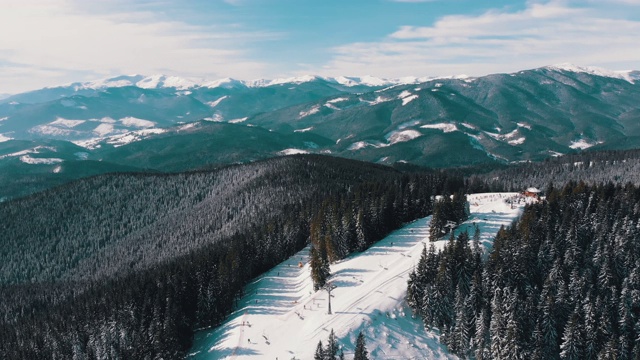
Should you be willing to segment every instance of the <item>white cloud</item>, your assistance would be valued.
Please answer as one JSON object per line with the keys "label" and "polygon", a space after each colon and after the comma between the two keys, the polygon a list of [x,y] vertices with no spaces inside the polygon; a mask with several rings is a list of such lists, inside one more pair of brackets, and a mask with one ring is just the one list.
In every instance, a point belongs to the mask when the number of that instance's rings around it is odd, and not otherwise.
{"label": "white cloud", "polygon": [[[84,74],[87,80],[100,76],[133,73],[174,73],[187,76],[221,77],[225,76],[248,77],[258,76],[263,73],[265,65],[257,61],[250,60],[248,55],[236,44],[267,39],[274,34],[244,33],[240,30],[229,27],[195,26],[180,22],[161,19],[154,13],[147,11],[120,13],[112,8],[110,12],[89,12],[82,10],[71,1],[63,0],[36,0],[25,2],[21,0],[6,0],[0,13],[0,75],[0,92],[14,92],[28,89],[35,86],[82,80],[77,78],[79,73]],[[7,88],[7,84],[13,84],[13,88]]]}
{"label": "white cloud", "polygon": [[[488,11],[477,16],[455,15],[442,17],[430,26],[404,26],[377,42],[364,42],[348,44],[335,48],[333,59],[324,66],[323,75],[350,74],[373,74],[390,77],[414,75],[447,75],[464,73],[470,75],[481,75],[494,72],[512,71],[563,62],[618,68],[634,68],[640,61],[640,54],[637,50],[637,36],[640,32],[640,22],[621,18],[601,10],[584,6],[574,7],[563,1],[529,2],[525,9],[517,11],[500,9]],[[627,2],[638,2],[634,0],[615,0]]]}

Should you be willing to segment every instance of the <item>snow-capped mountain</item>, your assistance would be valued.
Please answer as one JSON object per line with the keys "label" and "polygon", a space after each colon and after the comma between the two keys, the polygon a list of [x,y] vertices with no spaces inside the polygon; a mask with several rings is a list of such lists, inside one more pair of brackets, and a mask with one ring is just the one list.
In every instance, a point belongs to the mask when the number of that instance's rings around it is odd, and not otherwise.
{"label": "snow-capped mountain", "polygon": [[[343,77],[329,78],[314,76],[248,82],[229,78],[213,81],[193,81],[174,77],[130,75],[19,94],[0,101],[0,143],[18,143],[22,140],[38,142],[51,139],[69,141],[82,147],[87,159],[140,168],[173,171],[231,162],[244,162],[266,157],[297,153],[320,153],[386,164],[402,162],[433,167],[528,161],[593,149],[627,149],[640,147],[640,71],[619,72],[590,67],[561,64],[507,74],[496,74],[474,78],[463,76],[386,80],[370,77]],[[74,152],[53,158],[75,159]],[[33,147],[15,149],[0,155],[13,154]]]}
{"label": "snow-capped mountain", "polygon": [[632,83],[640,79],[640,72],[632,70],[621,71],[617,71],[609,70],[604,68],[588,66],[579,66],[574,64],[568,63],[563,63],[544,67],[547,69],[556,71],[560,71],[578,73],[584,73],[602,77],[606,77],[618,79],[622,79]]}

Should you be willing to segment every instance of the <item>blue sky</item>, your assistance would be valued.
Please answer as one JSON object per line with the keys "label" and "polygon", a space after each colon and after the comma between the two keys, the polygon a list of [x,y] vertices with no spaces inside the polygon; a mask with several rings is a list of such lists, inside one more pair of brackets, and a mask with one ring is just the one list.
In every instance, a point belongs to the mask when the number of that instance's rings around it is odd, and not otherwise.
{"label": "blue sky", "polygon": [[508,72],[565,62],[623,70],[640,68],[640,0],[552,0],[542,1],[418,0],[98,0],[4,0],[0,16],[0,93],[13,93],[70,82],[91,80],[124,74],[164,74],[213,80],[226,77],[242,79],[289,77],[303,74],[396,77],[410,76],[481,75],[498,72]]}

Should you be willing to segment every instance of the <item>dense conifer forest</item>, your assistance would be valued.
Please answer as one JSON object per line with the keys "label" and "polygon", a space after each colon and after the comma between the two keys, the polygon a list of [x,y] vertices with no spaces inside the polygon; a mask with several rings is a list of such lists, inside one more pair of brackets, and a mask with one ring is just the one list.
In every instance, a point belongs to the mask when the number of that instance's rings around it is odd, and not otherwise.
{"label": "dense conifer forest", "polygon": [[493,191],[521,191],[529,187],[534,186],[543,189],[551,183],[561,186],[569,181],[582,182],[594,185],[610,182],[630,182],[640,186],[640,150],[626,150],[624,151],[605,151],[583,152],[547,159],[541,162],[528,162],[512,165],[508,167],[491,171],[487,173],[481,168],[473,168],[465,170],[468,176],[467,185],[467,193]]}
{"label": "dense conifer forest", "polygon": [[[121,358],[126,359],[182,358],[191,343],[193,330],[218,324],[231,312],[246,283],[310,244],[315,288],[321,288],[329,277],[328,264],[367,247],[408,221],[434,213],[434,235],[447,236],[448,229],[466,217],[464,189],[468,192],[516,190],[557,181],[557,188],[546,187],[547,201],[527,207],[520,222],[499,232],[492,253],[482,253],[473,233],[451,237],[444,252],[426,249],[408,285],[408,301],[429,327],[437,328],[451,351],[463,357],[483,359],[520,358],[548,359],[639,358],[640,308],[639,226],[640,192],[635,185],[594,185],[599,181],[631,180],[637,184],[640,151],[586,154],[472,176],[463,181],[460,172],[420,170],[401,171],[367,163],[321,156],[292,156],[214,170],[174,174],[109,174],[81,180],[38,194],[0,204],[0,357],[10,359],[60,358],[65,359]],[[577,177],[594,179],[591,183],[565,182]]]}
{"label": "dense conifer forest", "polygon": [[436,252],[434,247],[426,248],[408,283],[408,302],[429,328],[439,329],[442,341],[461,358],[490,359],[640,359],[640,188],[633,185],[607,185],[590,186],[583,183],[571,182],[562,187],[546,189],[546,200],[527,206],[520,220],[511,227],[501,229],[495,239],[492,250],[485,259],[477,240],[471,241],[465,232],[451,239],[442,252]]}
{"label": "dense conifer forest", "polygon": [[352,251],[361,250],[404,222],[423,216],[430,210],[430,194],[451,193],[463,186],[462,179],[439,172],[405,174],[390,168],[355,161],[318,156],[293,156],[212,171],[169,175],[125,174],[105,175],[83,180],[26,198],[0,204],[0,233],[3,240],[0,245],[0,357],[11,359],[77,359],[110,358],[134,359],[181,358],[190,344],[194,329],[216,325],[225,318],[249,281],[306,246],[321,224],[343,229],[346,241],[337,242],[333,256],[343,256]]}

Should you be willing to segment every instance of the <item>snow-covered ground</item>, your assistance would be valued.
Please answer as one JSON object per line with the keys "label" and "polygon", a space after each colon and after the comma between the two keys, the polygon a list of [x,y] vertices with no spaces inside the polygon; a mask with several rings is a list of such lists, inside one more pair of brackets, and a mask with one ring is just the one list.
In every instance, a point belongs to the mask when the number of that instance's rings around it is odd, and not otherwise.
{"label": "snow-covered ground", "polygon": [[[331,266],[333,284],[337,286],[331,297],[332,315],[328,315],[327,291],[313,291],[308,262],[308,247],[248,285],[237,310],[220,327],[199,331],[195,336],[194,345],[187,359],[311,359],[319,340],[325,342],[332,328],[347,358],[352,357],[357,333],[363,330],[371,359],[443,359],[454,358],[438,341],[438,335],[425,330],[420,319],[414,318],[404,300],[408,275],[418,261],[423,247],[429,244],[428,236],[430,216],[413,222],[394,232],[364,252],[356,254]],[[521,213],[524,201],[511,205],[506,201],[520,198],[516,193],[469,194],[471,217],[456,230],[473,232],[474,223],[480,228],[482,245],[489,247],[500,226],[511,224]],[[441,249],[447,241],[441,240],[435,243]]]}

